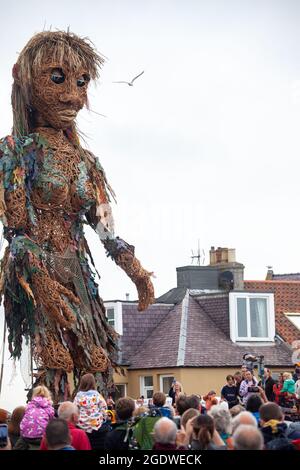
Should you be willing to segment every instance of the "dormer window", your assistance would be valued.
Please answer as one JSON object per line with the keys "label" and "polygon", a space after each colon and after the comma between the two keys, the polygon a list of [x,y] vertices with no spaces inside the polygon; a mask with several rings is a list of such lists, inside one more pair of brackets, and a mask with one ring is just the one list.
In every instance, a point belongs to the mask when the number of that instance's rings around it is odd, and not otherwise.
{"label": "dormer window", "polygon": [[297,313],[285,313],[286,317],[294,324],[294,326],[300,330],[300,314],[299,312]]}
{"label": "dormer window", "polygon": [[229,293],[230,311],[230,335],[233,342],[263,341],[274,341],[275,331],[274,298],[273,294],[234,292]]}

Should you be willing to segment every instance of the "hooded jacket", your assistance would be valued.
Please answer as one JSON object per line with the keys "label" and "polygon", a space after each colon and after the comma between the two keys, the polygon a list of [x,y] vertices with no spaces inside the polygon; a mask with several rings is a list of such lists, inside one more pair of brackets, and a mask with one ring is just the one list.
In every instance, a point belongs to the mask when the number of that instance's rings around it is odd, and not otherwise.
{"label": "hooded jacket", "polygon": [[23,418],[20,424],[20,435],[24,438],[28,438],[33,439],[42,438],[48,423],[54,416],[54,409],[52,405],[48,399],[44,397],[37,396],[30,401],[26,407],[25,413]]}

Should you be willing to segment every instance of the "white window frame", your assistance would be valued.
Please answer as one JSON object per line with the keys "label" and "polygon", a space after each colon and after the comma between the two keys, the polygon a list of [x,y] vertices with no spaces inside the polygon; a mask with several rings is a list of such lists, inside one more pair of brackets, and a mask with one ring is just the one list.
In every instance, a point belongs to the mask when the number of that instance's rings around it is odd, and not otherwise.
{"label": "white window frame", "polygon": [[[230,292],[229,295],[230,321],[230,337],[233,342],[274,342],[275,332],[275,320],[274,297],[274,293],[261,293],[239,292]],[[250,298],[265,298],[267,301],[267,321],[268,333],[269,333],[267,337],[254,337],[250,336],[244,337],[238,337],[237,304],[237,298],[247,298],[247,329],[249,332],[250,316]]]}
{"label": "white window frame", "polygon": [[114,302],[105,302],[104,305],[106,310],[109,309],[114,309],[114,328],[116,332],[120,335],[123,335],[123,330],[122,311],[122,303],[121,301],[118,301]]}
{"label": "white window frame", "polygon": [[[144,376],[140,376],[140,396],[142,396],[143,395],[146,400],[147,398],[147,391],[151,389],[154,394],[154,379],[153,375],[149,375],[151,374]],[[152,377],[152,386],[145,386],[145,382],[144,381],[145,377]]]}
{"label": "white window frame", "polygon": [[163,379],[166,378],[172,377],[173,379],[175,378],[173,374],[163,374],[165,375],[160,375],[160,391],[163,392]]}

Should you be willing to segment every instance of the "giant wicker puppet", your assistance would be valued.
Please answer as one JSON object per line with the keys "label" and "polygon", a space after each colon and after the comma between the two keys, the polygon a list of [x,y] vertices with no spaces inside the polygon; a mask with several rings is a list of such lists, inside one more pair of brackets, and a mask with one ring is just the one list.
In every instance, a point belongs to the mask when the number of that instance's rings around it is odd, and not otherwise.
{"label": "giant wicker puppet", "polygon": [[0,214],[4,227],[4,236],[8,243],[2,262],[1,277],[1,292],[3,296],[10,352],[15,359],[21,356],[23,340],[31,340],[32,351],[43,381],[54,390],[56,397],[66,394],[68,372],[74,372],[75,381],[85,371],[96,373],[103,391],[112,385],[112,375],[116,357],[116,334],[106,321],[104,305],[98,293],[92,257],[84,235],[84,224],[89,224],[98,233],[107,253],[126,273],[136,285],[139,298],[139,310],[144,310],[153,302],[154,294],[149,272],[143,268],[134,253],[134,247],[114,235],[109,201],[113,194],[100,163],[96,157],[81,146],[74,121],[78,112],[87,102],[87,90],[90,79],[96,79],[104,61],[88,41],[68,32],[57,31],[37,33],[23,49],[13,69],[12,105],[13,109],[13,134],[0,141]]}

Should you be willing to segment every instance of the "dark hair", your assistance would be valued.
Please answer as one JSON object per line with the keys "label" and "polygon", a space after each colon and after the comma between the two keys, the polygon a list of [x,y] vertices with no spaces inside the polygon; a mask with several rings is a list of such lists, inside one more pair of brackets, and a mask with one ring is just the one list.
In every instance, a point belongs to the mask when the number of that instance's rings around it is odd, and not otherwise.
{"label": "dark hair", "polygon": [[205,450],[210,442],[212,440],[215,429],[215,427],[213,419],[208,415],[198,415],[193,421],[193,431],[195,435],[196,439],[200,444],[202,450]]}
{"label": "dark hair", "polygon": [[226,381],[228,381],[230,379],[234,380],[234,379],[233,375],[227,375],[226,377]]}
{"label": "dark hair", "polygon": [[261,395],[255,394],[254,395],[250,395],[247,401],[246,406],[246,410],[253,413],[259,411],[260,407],[262,406],[263,402],[260,396]]}
{"label": "dark hair", "polygon": [[166,397],[164,393],[162,392],[155,392],[153,395],[152,400],[153,398],[153,404],[158,407],[162,407],[164,405],[166,401]]}
{"label": "dark hair", "polygon": [[87,373],[81,377],[79,388],[79,391],[83,391],[96,390],[96,383],[94,375],[90,373]]}
{"label": "dark hair", "polygon": [[260,417],[262,421],[267,422],[273,419],[276,420],[281,421],[283,417],[283,414],[281,409],[279,405],[275,403],[264,403],[259,409]]}
{"label": "dark hair", "polygon": [[48,448],[53,447],[59,446],[70,445],[71,439],[68,425],[66,421],[59,418],[55,418],[50,420],[46,428],[46,432],[45,432],[47,443]]}
{"label": "dark hair", "polygon": [[130,398],[125,397],[117,400],[115,409],[117,416],[117,418],[122,421],[126,420],[131,418],[134,410],[135,410],[135,404],[134,400]]}
{"label": "dark hair", "polygon": [[19,406],[13,410],[10,421],[8,424],[8,432],[11,434],[15,435],[19,435],[20,433],[20,424],[24,415],[25,411],[25,407],[23,406]]}
{"label": "dark hair", "polygon": [[181,422],[180,424],[185,428],[187,423],[190,419],[194,418],[200,414],[199,410],[198,410],[194,408],[189,408],[191,409],[186,410],[183,414],[181,418]]}
{"label": "dark hair", "polygon": [[188,395],[187,400],[189,405],[189,409],[190,408],[194,409],[199,410],[200,406],[200,399],[197,395],[193,394],[189,396]]}
{"label": "dark hair", "polygon": [[188,397],[185,395],[179,395],[179,396],[176,400],[176,409],[179,415],[182,416],[182,415],[186,410],[190,408],[190,403],[189,405]]}

